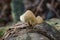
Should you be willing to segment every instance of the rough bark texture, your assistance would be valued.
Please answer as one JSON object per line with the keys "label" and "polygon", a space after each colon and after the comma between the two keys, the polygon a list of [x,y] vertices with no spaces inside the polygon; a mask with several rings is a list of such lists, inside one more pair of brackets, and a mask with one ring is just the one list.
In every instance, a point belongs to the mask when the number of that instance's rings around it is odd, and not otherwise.
{"label": "rough bark texture", "polygon": [[52,26],[51,26],[48,24],[44,22],[41,24],[36,25],[32,28],[29,28],[32,26],[30,26],[26,23],[18,22],[18,23],[13,26],[14,27],[9,28],[5,34],[2,39],[5,40],[60,40],[60,35],[59,31],[58,31]]}

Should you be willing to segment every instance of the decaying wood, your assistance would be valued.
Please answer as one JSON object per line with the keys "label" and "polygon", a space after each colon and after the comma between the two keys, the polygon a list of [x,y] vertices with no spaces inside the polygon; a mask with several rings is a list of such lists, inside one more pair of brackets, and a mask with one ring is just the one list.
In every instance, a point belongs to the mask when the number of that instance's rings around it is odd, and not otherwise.
{"label": "decaying wood", "polygon": [[[39,34],[41,34],[50,39],[51,40],[60,40],[60,34],[55,28],[44,22],[41,24],[36,25],[32,28],[30,29],[28,24],[20,22],[18,23],[11,28],[9,28],[3,37],[4,40],[8,40],[7,39],[15,34],[18,36],[19,36],[18,33],[19,35],[19,31],[23,31],[23,30],[27,29],[26,30],[26,33],[30,33],[35,32]],[[21,34],[25,33],[25,31],[24,32]],[[20,33],[21,33],[22,32],[20,32]]]}
{"label": "decaying wood", "polygon": [[[51,40],[60,40],[60,32],[59,32],[52,26],[44,22],[45,23],[38,25],[40,26],[36,25],[37,29],[39,29],[39,34],[40,33],[44,35],[50,39]],[[39,28],[39,27],[40,27],[41,28]]]}

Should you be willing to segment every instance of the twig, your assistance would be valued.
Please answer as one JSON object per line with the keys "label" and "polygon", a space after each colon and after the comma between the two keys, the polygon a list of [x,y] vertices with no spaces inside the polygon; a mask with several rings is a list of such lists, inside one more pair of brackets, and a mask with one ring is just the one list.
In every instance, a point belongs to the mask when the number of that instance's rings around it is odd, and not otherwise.
{"label": "twig", "polygon": [[44,1],[45,0],[41,0],[41,1],[38,6],[36,10],[35,15],[36,15],[38,11],[41,7]]}

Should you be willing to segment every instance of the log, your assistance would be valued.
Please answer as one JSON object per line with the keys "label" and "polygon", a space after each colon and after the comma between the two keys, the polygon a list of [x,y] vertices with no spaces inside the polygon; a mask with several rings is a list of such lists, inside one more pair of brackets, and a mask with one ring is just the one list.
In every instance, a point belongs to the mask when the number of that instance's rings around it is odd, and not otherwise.
{"label": "log", "polygon": [[[36,40],[37,38],[41,38],[41,37],[44,38],[45,37],[45,40],[47,40],[46,38],[48,38],[49,40],[60,40],[60,32],[58,31],[54,27],[48,24],[45,22],[42,23],[42,24],[37,24],[37,25],[33,26],[33,28],[29,28],[30,26],[26,23],[19,22],[12,27],[8,29],[4,36],[3,36],[3,38],[2,38],[3,40],[10,40],[10,38],[13,38],[14,35],[15,35],[15,37],[17,36],[23,36],[24,34],[27,34],[27,35],[32,33],[37,33],[39,35],[39,37],[36,37]],[[43,35],[44,37],[40,36]],[[34,35],[35,36],[36,34],[35,35],[33,34],[32,35]],[[30,35],[31,36],[31,35]],[[25,36],[26,37],[26,36]],[[29,37],[30,38],[30,37]],[[14,39],[15,39],[15,38]],[[12,39],[11,39],[12,40]],[[39,40],[40,40],[40,39]]]}

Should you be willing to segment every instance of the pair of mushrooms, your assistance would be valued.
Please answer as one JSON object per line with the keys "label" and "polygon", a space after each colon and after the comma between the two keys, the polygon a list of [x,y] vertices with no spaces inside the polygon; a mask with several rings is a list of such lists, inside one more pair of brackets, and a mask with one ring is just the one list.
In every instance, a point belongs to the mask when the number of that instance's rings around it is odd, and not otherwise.
{"label": "pair of mushrooms", "polygon": [[23,22],[26,22],[33,26],[34,25],[39,24],[43,22],[43,18],[39,16],[35,17],[34,13],[32,11],[28,10],[25,12],[25,13],[20,16],[20,20]]}

